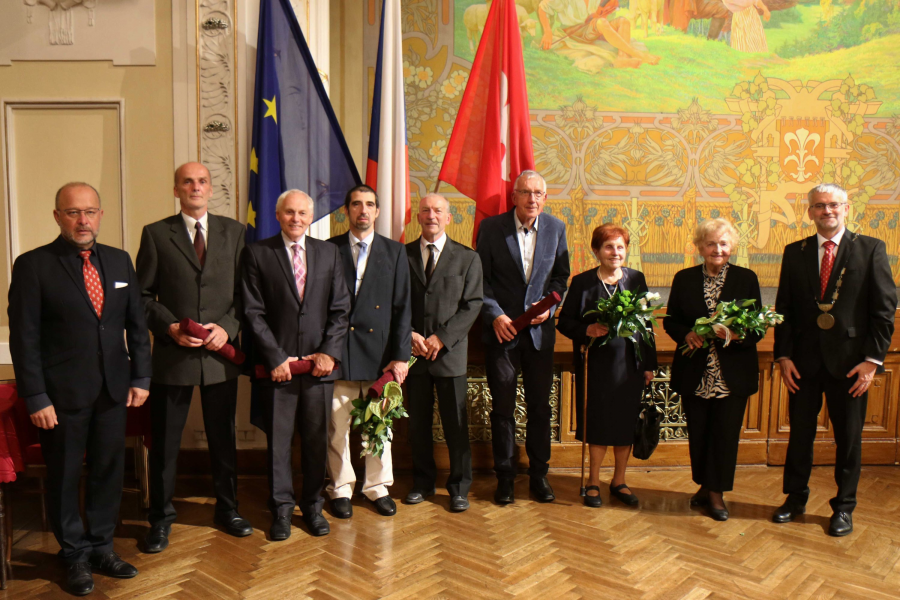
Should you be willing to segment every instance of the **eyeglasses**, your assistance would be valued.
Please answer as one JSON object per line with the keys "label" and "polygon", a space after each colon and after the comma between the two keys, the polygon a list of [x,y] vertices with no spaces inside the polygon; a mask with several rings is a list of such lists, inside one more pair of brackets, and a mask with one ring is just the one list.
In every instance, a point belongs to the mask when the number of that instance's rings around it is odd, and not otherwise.
{"label": "eyeglasses", "polygon": [[100,214],[100,209],[87,209],[83,210],[73,209],[68,209],[70,210],[61,211],[64,215],[70,219],[75,219],[79,218],[82,214],[89,218],[93,218]]}
{"label": "eyeglasses", "polygon": [[541,191],[533,191],[520,189],[516,189],[515,192],[522,196],[531,196],[538,200],[545,196],[547,192]]}
{"label": "eyeglasses", "polygon": [[812,205],[812,208],[818,211],[824,211],[826,208],[830,211],[837,211],[840,207],[848,205],[848,203],[817,203]]}

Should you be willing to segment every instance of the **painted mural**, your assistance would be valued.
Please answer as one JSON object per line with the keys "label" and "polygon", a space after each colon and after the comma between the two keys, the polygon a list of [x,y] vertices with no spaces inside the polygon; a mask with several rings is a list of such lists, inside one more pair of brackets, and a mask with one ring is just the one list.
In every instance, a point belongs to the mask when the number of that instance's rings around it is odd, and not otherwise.
{"label": "painted mural", "polygon": [[[900,0],[516,0],[524,51],[536,163],[550,186],[546,210],[567,222],[573,274],[595,265],[588,246],[592,229],[604,222],[622,223],[632,234],[629,265],[644,271],[651,286],[669,286],[674,272],[697,261],[690,236],[698,220],[720,216],[732,219],[742,234],[734,261],[757,271],[763,286],[776,287],[783,246],[815,231],[806,214],[806,191],[818,182],[836,182],[850,191],[850,229],[886,240],[896,282],[900,280],[900,68]],[[413,201],[434,188],[489,5],[477,0],[403,0],[404,68]],[[448,232],[455,239],[470,243],[474,204],[443,183],[440,190],[451,199],[454,221]],[[381,2],[366,2],[367,74],[371,90]],[[599,11],[604,17],[585,27],[586,15]],[[419,234],[415,221],[409,228],[408,239]],[[335,228],[342,228],[341,215],[334,216]]]}

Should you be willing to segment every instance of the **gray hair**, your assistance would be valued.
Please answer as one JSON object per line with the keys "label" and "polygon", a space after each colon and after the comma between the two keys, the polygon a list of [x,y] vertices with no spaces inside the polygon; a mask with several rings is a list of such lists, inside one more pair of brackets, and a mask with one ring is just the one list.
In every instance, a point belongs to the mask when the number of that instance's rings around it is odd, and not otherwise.
{"label": "gray hair", "polygon": [[433,193],[428,193],[420,199],[420,203],[428,198],[436,198],[442,200],[445,204],[449,211],[450,205],[449,200],[445,197],[437,193],[431,192]]}
{"label": "gray hair", "polygon": [[848,199],[848,193],[840,186],[833,183],[821,183],[809,190],[807,197],[808,205],[812,206],[814,202],[814,198],[815,194],[830,194],[834,196],[842,203],[847,203]]}
{"label": "gray hair", "polygon": [[290,189],[285,191],[277,198],[275,210],[277,214],[282,209],[284,201],[291,195],[299,195],[307,200],[311,210],[315,210],[315,201],[306,193],[298,189]]}
{"label": "gray hair", "polygon": [[55,209],[59,209],[61,195],[67,190],[75,188],[83,187],[91,189],[96,195],[98,200],[98,204],[101,204],[100,195],[96,188],[89,184],[84,182],[79,182],[69,182],[63,185],[57,192],[55,196]]}
{"label": "gray hair", "polygon": [[532,170],[523,170],[515,180],[514,187],[517,187],[520,181],[522,181],[534,178],[534,179],[538,179],[542,182],[543,190],[546,192],[547,187],[546,182],[542,175],[536,171]]}
{"label": "gray hair", "polygon": [[730,240],[732,246],[736,246],[739,240],[739,235],[733,224],[728,220],[721,218],[712,218],[703,221],[696,226],[694,233],[692,243],[699,249],[700,245],[712,234],[716,234],[725,233]]}

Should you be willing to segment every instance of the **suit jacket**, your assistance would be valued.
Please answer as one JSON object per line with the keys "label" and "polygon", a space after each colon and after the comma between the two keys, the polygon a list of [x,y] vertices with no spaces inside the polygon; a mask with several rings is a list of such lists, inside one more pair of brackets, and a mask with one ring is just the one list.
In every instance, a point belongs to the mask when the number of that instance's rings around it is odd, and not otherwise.
{"label": "suit jacket", "polygon": [[842,379],[858,364],[868,357],[884,361],[894,329],[894,315],[897,304],[896,289],[892,276],[884,241],[846,231],[841,241],[825,294],[825,298],[832,298],[840,272],[846,268],[838,298],[830,312],[835,318],[835,326],[828,330],[820,330],[815,321],[821,312],[818,308],[820,283],[817,239],[816,235],[788,245],[784,251],[776,304],[777,311],[784,315],[784,322],[775,328],[775,358],[790,357],[803,377],[815,375],[823,363],[833,377]]}
{"label": "suit jacket", "polygon": [[[570,269],[564,222],[546,213],[542,213],[539,218],[533,266],[530,280],[526,282],[522,259],[515,228],[514,213],[513,209],[505,213],[484,219],[481,223],[477,238],[476,249],[481,259],[484,273],[484,303],[482,309],[484,325],[483,341],[488,344],[498,344],[493,328],[493,321],[501,315],[505,314],[514,320],[552,291],[557,291],[562,298],[566,290]],[[547,344],[551,346],[555,343],[554,319],[550,318],[540,325],[528,327],[523,333],[530,334],[536,350]],[[519,337],[507,343],[507,347],[515,347]]]}
{"label": "suit jacket", "polygon": [[[347,329],[350,301],[339,256],[335,247],[327,242],[306,237],[307,278],[304,290],[304,299],[300,300],[291,266],[281,232],[274,236],[246,246],[243,253],[241,286],[246,334],[251,334],[250,365],[262,365],[270,371],[292,356],[300,357],[319,352],[340,360]],[[336,369],[330,376],[321,377],[323,381],[336,380],[338,373]],[[263,385],[279,386],[269,379],[256,380]]]}
{"label": "suit jacket", "polygon": [[93,247],[102,269],[104,293],[102,317],[98,319],[84,285],[83,264],[77,249],[60,236],[53,242],[23,254],[15,261],[9,293],[10,346],[19,393],[24,398],[46,394],[56,409],[71,410],[86,408],[96,400],[105,384],[110,395],[116,402],[124,402],[133,381],[151,377],[150,342],[140,296],[139,284],[129,255],[122,250],[96,243]]}
{"label": "suit jacket", "polygon": [[368,254],[365,274],[358,293],[354,294],[356,283],[356,271],[349,239],[349,232],[328,240],[336,245],[342,261],[346,288],[351,299],[350,328],[344,341],[339,379],[350,381],[365,381],[378,379],[383,373],[383,368],[393,361],[408,361],[411,354],[410,274],[404,245],[375,233]]}
{"label": "suit jacket", "polygon": [[[705,302],[703,288],[703,264],[678,271],[673,280],[663,325],[664,329],[680,348],[685,342],[685,338],[694,326],[696,319],[709,317],[709,312]],[[758,391],[759,379],[757,344],[762,336],[752,335],[742,340],[733,340],[726,348],[723,340],[717,338],[714,342],[718,355],[723,377],[730,392],[735,396],[748,397]],[[682,395],[694,395],[705,373],[709,348],[701,348],[691,355],[678,350],[674,353],[670,386]],[[719,302],[749,299],[755,299],[757,310],[762,308],[761,292],[757,276],[753,270],[730,264],[719,298]]]}
{"label": "suit jacket", "polygon": [[483,276],[480,258],[473,250],[452,240],[448,236],[430,281],[427,282],[421,251],[421,238],[408,244],[406,248],[411,279],[411,298],[412,330],[425,337],[436,335],[444,345],[434,362],[420,357],[412,368],[412,372],[427,373],[440,377],[452,377],[465,375],[467,370],[468,333],[481,309],[483,301]]}
{"label": "suit jacket", "polygon": [[136,264],[148,326],[154,335],[153,354],[153,382],[169,385],[215,384],[238,377],[241,368],[205,348],[189,348],[178,345],[167,333],[170,325],[186,317],[201,324],[216,323],[225,330],[231,343],[236,343],[240,327],[240,257],[244,247],[245,228],[242,224],[230,218],[209,214],[206,263],[201,267],[183,219],[180,213],[144,227]]}

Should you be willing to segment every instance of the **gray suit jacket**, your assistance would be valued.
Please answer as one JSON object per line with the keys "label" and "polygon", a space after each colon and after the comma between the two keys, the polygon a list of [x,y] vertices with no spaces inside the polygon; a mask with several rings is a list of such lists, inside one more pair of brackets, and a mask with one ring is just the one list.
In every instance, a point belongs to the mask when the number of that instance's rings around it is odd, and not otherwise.
{"label": "gray suit jacket", "polygon": [[411,277],[412,329],[426,338],[435,334],[445,346],[433,362],[420,357],[411,369],[411,373],[422,373],[426,371],[436,377],[452,377],[465,375],[467,368],[468,332],[479,315],[483,301],[483,279],[481,261],[477,253],[467,247],[452,240],[448,236],[430,282],[427,283],[421,251],[420,238],[406,245]]}
{"label": "gray suit jacket", "polygon": [[188,348],[179,345],[166,333],[170,325],[187,317],[201,324],[214,322],[227,331],[230,343],[236,343],[240,327],[241,309],[240,284],[240,256],[245,244],[245,228],[241,223],[229,218],[209,214],[207,249],[205,265],[201,267],[183,219],[180,213],[144,227],[136,264],[148,326],[154,337],[152,360],[153,366],[153,382],[168,385],[192,385],[220,383],[237,377],[242,368],[203,348]]}

